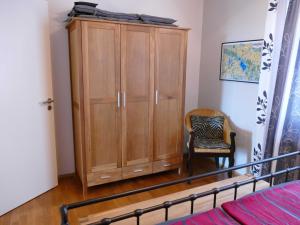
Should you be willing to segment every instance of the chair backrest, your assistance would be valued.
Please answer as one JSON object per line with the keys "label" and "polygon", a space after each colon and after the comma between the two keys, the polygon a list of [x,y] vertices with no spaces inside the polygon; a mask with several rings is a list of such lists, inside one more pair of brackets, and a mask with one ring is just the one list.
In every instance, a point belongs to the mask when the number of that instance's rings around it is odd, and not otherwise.
{"label": "chair backrest", "polygon": [[192,119],[190,119],[192,115],[205,116],[210,117],[219,116],[223,116],[224,118],[224,139],[226,139],[228,143],[229,139],[231,130],[231,128],[229,124],[229,121],[226,115],[220,111],[211,109],[196,109],[187,113],[185,117],[185,125],[189,132],[192,131],[191,120]]}

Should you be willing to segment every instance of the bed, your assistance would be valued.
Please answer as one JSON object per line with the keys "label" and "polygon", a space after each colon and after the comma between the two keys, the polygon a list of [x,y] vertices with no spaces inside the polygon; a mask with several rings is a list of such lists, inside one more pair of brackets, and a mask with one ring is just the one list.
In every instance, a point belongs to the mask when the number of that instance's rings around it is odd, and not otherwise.
{"label": "bed", "polygon": [[234,219],[241,224],[257,225],[258,224],[271,224],[275,225],[280,224],[300,224],[300,180],[295,181],[276,186],[262,191],[256,192],[240,199],[222,204],[222,207],[226,213]]}
{"label": "bed", "polygon": [[[193,224],[300,224],[300,181],[287,182],[291,174],[300,171],[300,165],[296,165],[295,167],[289,168],[259,177],[255,177],[249,174],[232,178],[206,185],[171,194],[108,211],[92,215],[79,219],[79,224],[83,225],[112,224],[126,225],[137,224],[147,225],[160,224],[174,225]],[[88,200],[81,202],[65,205],[61,207],[62,225],[69,225],[68,220],[68,211],[79,207],[110,200],[164,187],[194,180],[242,168],[250,167],[258,164],[269,163],[275,160],[300,155],[300,151],[284,155],[246,164],[230,168],[191,177],[154,186],[102,198]],[[286,183],[272,187],[274,179],[278,176],[285,176]]]}

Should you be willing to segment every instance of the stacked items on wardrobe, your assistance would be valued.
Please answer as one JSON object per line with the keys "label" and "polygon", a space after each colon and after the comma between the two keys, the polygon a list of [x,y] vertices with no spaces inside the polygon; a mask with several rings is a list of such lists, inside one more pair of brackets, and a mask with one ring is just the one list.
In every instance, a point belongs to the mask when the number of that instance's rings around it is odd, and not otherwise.
{"label": "stacked items on wardrobe", "polygon": [[166,18],[147,15],[143,14],[141,15],[137,14],[125,13],[120,13],[107,11],[96,8],[97,4],[86,2],[75,2],[73,7],[69,14],[68,13],[69,18],[76,17],[98,18],[99,19],[109,20],[122,21],[136,23],[142,23],[159,25],[172,26],[177,26],[174,24],[176,20],[170,18]]}

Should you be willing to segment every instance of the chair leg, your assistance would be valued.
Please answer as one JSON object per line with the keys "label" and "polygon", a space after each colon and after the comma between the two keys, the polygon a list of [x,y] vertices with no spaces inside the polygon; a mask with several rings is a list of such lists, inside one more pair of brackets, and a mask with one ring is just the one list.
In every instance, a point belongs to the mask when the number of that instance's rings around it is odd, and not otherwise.
{"label": "chair leg", "polygon": [[[234,161],[234,156],[233,155],[229,157],[229,167],[233,167],[234,165],[235,159]],[[232,178],[232,171],[228,172],[229,179],[230,178]]]}
{"label": "chair leg", "polygon": [[219,157],[215,157],[215,162],[217,171],[220,167],[219,162]]}
{"label": "chair leg", "polygon": [[[188,163],[188,165],[189,177],[193,176],[193,171],[192,158],[191,154],[189,154]],[[191,184],[191,181],[188,181],[188,184]]]}
{"label": "chair leg", "polygon": [[190,159],[189,154],[188,152],[187,156],[185,166],[186,164],[186,168],[188,171],[189,167],[189,157]]}

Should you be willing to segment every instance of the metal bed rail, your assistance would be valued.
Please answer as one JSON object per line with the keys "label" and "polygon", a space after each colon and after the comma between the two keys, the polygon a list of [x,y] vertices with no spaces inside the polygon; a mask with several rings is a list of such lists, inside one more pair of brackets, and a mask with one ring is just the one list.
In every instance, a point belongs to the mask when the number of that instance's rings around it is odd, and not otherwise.
{"label": "metal bed rail", "polygon": [[[217,194],[230,189],[234,189],[234,200],[236,200],[238,188],[248,184],[253,183],[253,192],[257,191],[256,190],[256,183],[261,180],[269,179],[270,187],[273,185],[273,181],[275,177],[285,174],[285,182],[287,182],[289,174],[295,171],[300,170],[300,165],[297,166],[272,173],[258,177],[254,177],[251,179],[235,183],[218,188],[215,188],[209,191],[193,194],[189,196],[171,201],[167,201],[161,204],[142,209],[137,209],[131,212],[111,218],[105,218],[99,221],[90,225],[108,225],[116,222],[134,217],[136,217],[136,224],[139,225],[140,223],[140,217],[144,214],[158,210],[165,209],[165,221],[168,221],[169,209],[172,206],[180,204],[186,202],[191,201],[191,206],[190,213],[193,214],[194,212],[194,201],[205,196],[214,195],[213,204],[213,208],[216,208]],[[289,157],[300,155],[300,151],[297,151],[290,153],[271,158],[245,164],[203,174],[201,174],[164,183],[147,187],[105,197],[91,199],[79,202],[63,205],[60,207],[61,219],[61,225],[69,225],[68,214],[69,210],[89,205],[103,202],[132,195],[178,184],[188,182],[202,178],[216,175],[240,169],[245,168],[251,167],[255,165],[262,164]]]}

